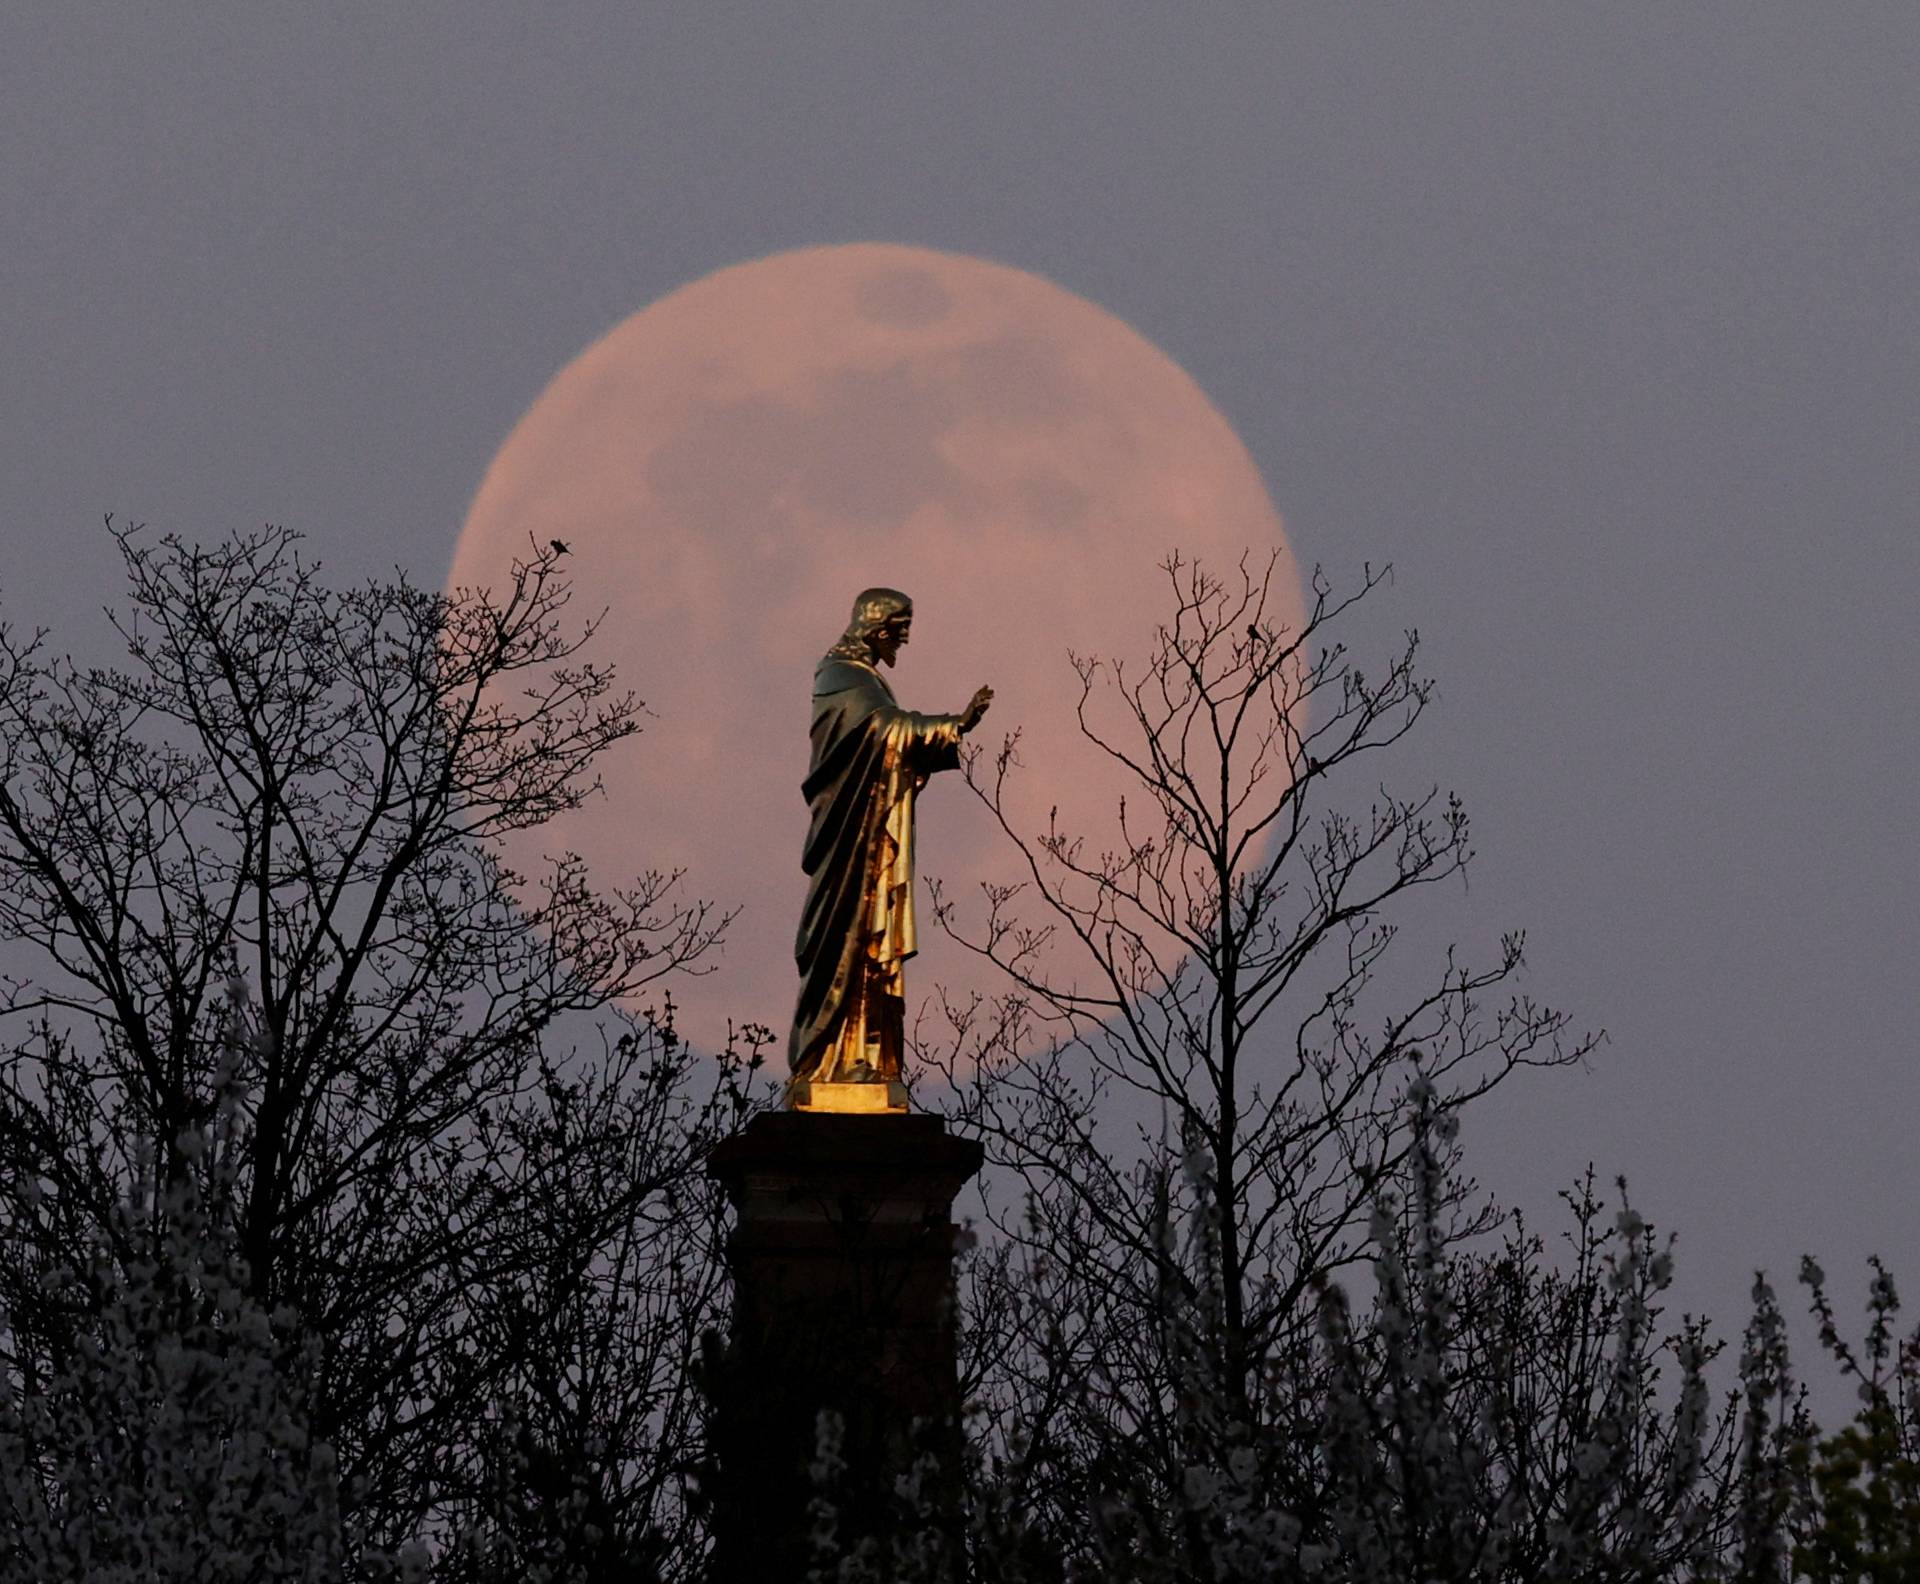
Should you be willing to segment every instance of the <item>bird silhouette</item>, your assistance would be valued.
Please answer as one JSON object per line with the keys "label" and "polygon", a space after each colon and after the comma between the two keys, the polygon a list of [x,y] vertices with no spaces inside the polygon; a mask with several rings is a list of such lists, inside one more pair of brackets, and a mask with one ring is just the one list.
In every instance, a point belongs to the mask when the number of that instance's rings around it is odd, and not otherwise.
{"label": "bird silhouette", "polygon": [[570,553],[570,545],[562,540],[555,538],[550,541],[550,546],[555,555],[564,555]]}

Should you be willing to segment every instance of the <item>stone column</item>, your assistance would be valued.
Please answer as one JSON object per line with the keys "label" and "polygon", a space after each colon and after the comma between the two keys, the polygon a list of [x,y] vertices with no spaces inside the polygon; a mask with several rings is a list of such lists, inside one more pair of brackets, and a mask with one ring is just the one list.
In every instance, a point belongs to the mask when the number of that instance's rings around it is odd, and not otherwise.
{"label": "stone column", "polygon": [[714,1579],[720,1584],[774,1584],[803,1579],[810,1561],[808,1504],[816,1492],[809,1471],[823,1409],[841,1417],[847,1470],[836,1501],[841,1539],[888,1532],[893,1481],[925,1449],[955,1470],[959,1449],[951,1203],[982,1162],[981,1145],[949,1136],[936,1115],[787,1112],[765,1113],[713,1152],[708,1169],[726,1188],[739,1218],[728,1249],[734,1300],[731,1338],[712,1380],[716,1466]]}

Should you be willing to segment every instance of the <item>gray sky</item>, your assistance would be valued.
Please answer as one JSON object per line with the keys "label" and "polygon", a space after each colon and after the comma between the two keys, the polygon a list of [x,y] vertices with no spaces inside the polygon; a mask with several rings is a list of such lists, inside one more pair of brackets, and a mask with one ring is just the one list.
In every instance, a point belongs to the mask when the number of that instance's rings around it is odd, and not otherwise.
{"label": "gray sky", "polygon": [[880,5],[527,7],[467,0],[457,7],[46,6],[0,23],[0,573],[7,615],[83,645],[116,587],[97,520],[107,510],[210,538],[269,519],[299,527],[342,573],[401,562],[436,583],[486,462],[552,373],[621,316],[719,266],[800,244],[877,238],[979,254],[1043,274],[1123,317],[1191,371],[1255,455],[1304,564],[1395,563],[1360,647],[1419,626],[1442,697],[1395,776],[1457,787],[1475,815],[1480,856],[1470,893],[1428,908],[1411,948],[1529,928],[1533,991],[1612,1035],[1592,1071],[1522,1080],[1467,1121],[1482,1183],[1557,1228],[1553,1193],[1588,1160],[1629,1176],[1642,1212],[1681,1233],[1678,1299],[1738,1327],[1756,1263],[1788,1287],[1801,1250],[1818,1252],[1856,1315],[1866,1252],[1880,1250],[1920,1304],[1916,940],[1920,498],[1920,9],[1889,6]]}

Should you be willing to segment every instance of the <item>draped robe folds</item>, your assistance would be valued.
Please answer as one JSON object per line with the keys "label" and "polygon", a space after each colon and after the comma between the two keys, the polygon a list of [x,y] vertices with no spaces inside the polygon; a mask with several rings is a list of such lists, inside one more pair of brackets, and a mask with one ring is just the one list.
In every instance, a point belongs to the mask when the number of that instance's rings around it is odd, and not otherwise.
{"label": "draped robe folds", "polygon": [[809,887],[795,945],[802,986],[788,1048],[794,1081],[846,1081],[852,1078],[897,1079],[904,1004],[903,962],[916,952],[913,824],[915,796],[935,771],[957,767],[962,730],[958,715],[930,715],[901,708],[875,666],[831,653],[815,668],[810,771],[802,787],[812,814],[803,860]]}

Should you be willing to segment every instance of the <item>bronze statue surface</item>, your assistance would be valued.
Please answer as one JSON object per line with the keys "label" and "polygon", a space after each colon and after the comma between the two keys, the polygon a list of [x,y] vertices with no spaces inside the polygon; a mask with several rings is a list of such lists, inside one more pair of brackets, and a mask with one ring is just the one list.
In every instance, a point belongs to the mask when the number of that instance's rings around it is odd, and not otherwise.
{"label": "bronze statue surface", "polygon": [[817,665],[813,683],[810,770],[802,788],[812,814],[802,861],[809,886],[795,945],[801,985],[789,1046],[788,1105],[805,1110],[904,1111],[901,1058],[904,1023],[904,962],[917,951],[914,903],[914,802],[933,773],[958,766],[960,738],[977,724],[992,700],[992,689],[982,686],[960,714],[925,714],[899,707],[879,667],[892,667],[911,630],[912,601],[894,589],[871,588],[858,595],[847,631]]}

